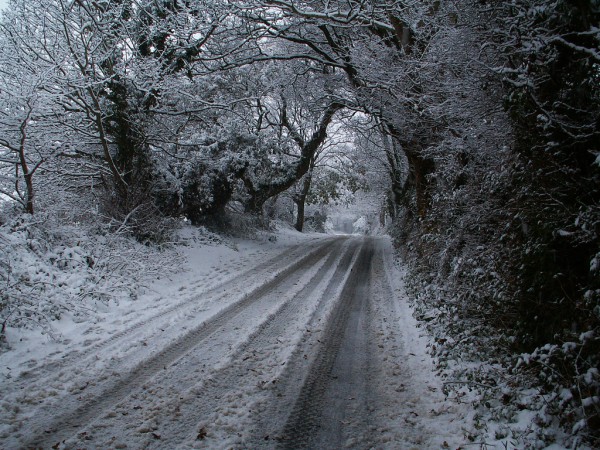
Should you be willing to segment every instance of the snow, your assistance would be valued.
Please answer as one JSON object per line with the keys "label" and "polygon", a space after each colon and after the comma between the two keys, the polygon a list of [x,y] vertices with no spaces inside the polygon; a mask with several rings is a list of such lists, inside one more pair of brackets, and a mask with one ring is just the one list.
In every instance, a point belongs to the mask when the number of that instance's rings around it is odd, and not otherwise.
{"label": "snow", "polygon": [[361,216],[352,224],[353,228],[353,233],[358,234],[368,234],[370,228],[369,225],[368,220],[365,216]]}
{"label": "snow", "polygon": [[[49,328],[6,328],[8,347],[0,355],[0,441],[7,447],[19,447],[44,430],[57,411],[71,411],[69,422],[88,424],[74,436],[64,435],[66,447],[80,447],[86,443],[105,448],[162,448],[174,438],[185,448],[235,448],[249,445],[257,413],[269,411],[275,390],[294,368],[288,366],[298,354],[318,346],[324,323],[334,310],[333,306],[352,270],[338,274],[343,258],[357,259],[354,243],[366,238],[356,236],[343,240],[325,235],[299,233],[281,226],[276,233],[248,239],[223,238],[202,229],[187,228],[180,231],[178,249],[160,261],[165,269],[152,282],[140,283],[135,296],[94,305],[86,315],[65,311]],[[483,401],[467,380],[450,390],[430,352],[435,344],[415,316],[415,310],[403,284],[406,274],[394,259],[390,238],[378,237],[376,242],[382,263],[371,270],[378,275],[372,292],[383,300],[373,305],[375,344],[383,350],[380,357],[382,372],[376,380],[378,393],[389,400],[374,415],[382,448],[394,448],[399,441],[417,448],[459,448],[471,444],[474,426],[486,427],[488,448],[506,448],[512,429],[525,429],[542,414],[531,410],[520,411],[511,427],[502,421],[483,423],[473,404]],[[83,243],[51,250],[58,260],[67,255],[63,276],[85,264],[88,253]],[[193,337],[215,322],[202,349],[194,349]],[[221,325],[217,318],[247,299],[255,299]],[[338,249],[327,254],[320,251],[322,244]],[[281,277],[291,267],[298,278]],[[347,444],[360,443],[359,435],[348,439]],[[586,399],[588,405],[598,404],[597,396]],[[591,372],[584,377],[591,380],[599,375]],[[490,399],[496,409],[502,405],[496,399]],[[282,420],[273,413],[273,426]],[[160,370],[145,368],[160,363]],[[205,420],[196,421],[201,411]]]}
{"label": "snow", "polygon": [[[299,243],[314,240],[315,236],[298,234],[282,228],[275,242],[266,238],[253,240],[231,239],[223,240],[204,231],[187,228],[180,233],[183,244],[165,265],[163,274],[157,274],[155,280],[144,287],[140,285],[135,297],[103,304],[98,302],[88,308],[87,314],[63,312],[60,319],[52,322],[51,327],[17,328],[8,325],[5,332],[8,349],[0,353],[0,376],[6,381],[0,386],[1,402],[0,439],[6,439],[21,421],[35,412],[36,406],[47,396],[57,397],[74,389],[86,379],[86,373],[56,374],[54,368],[82,360],[94,360],[94,369],[107,371],[116,360],[125,360],[130,353],[143,347],[147,334],[155,331],[154,327],[139,335],[133,334],[128,341],[115,348],[109,344],[139,323],[140,329],[158,316],[163,320],[160,325],[167,331],[162,338],[166,342],[173,339],[181,329],[168,326],[179,322],[189,310],[173,309],[173,305],[185,304],[192,297],[226,283],[248,269],[282,252]],[[61,284],[71,291],[83,277],[75,271],[65,273]],[[81,251],[76,247],[63,249],[61,253],[73,256],[66,265],[80,260]],[[34,273],[40,264],[24,252],[27,259],[23,265]],[[146,356],[148,352],[138,352],[135,358],[125,362],[130,366]],[[29,381],[32,373],[34,377],[34,384]],[[47,392],[47,383],[54,387]]]}
{"label": "snow", "polygon": [[600,379],[600,373],[598,369],[594,367],[593,368],[589,368],[586,372],[583,377],[585,383],[591,386],[596,380]]}
{"label": "snow", "polygon": [[406,273],[393,259],[391,242],[387,241],[387,248],[385,269],[387,277],[394,294],[395,310],[396,314],[393,318],[397,323],[397,327],[402,333],[401,340],[402,350],[402,364],[406,366],[410,376],[405,377],[406,390],[412,393],[412,406],[416,411],[419,421],[430,434],[426,438],[427,448],[460,448],[465,442],[463,427],[469,423],[472,413],[468,405],[449,400],[444,394],[444,383],[436,374],[435,362],[428,352],[432,345],[431,339],[421,327],[415,316],[415,312],[409,300],[404,283]]}

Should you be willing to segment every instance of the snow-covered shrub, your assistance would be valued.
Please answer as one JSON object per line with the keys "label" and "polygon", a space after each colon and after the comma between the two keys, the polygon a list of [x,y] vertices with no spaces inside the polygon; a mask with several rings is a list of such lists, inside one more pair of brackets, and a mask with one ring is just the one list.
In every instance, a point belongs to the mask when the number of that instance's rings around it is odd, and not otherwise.
{"label": "snow-covered shrub", "polygon": [[[423,141],[422,156],[432,162],[434,169],[427,174],[427,208],[415,207],[412,197],[400,204],[394,232],[411,271],[413,293],[419,315],[437,342],[431,349],[448,381],[447,393],[463,400],[469,398],[477,409],[478,436],[496,436],[517,447],[549,445],[564,429],[563,443],[575,447],[583,441],[596,447],[599,442],[598,390],[600,310],[598,303],[600,281],[597,258],[600,243],[598,198],[600,174],[596,161],[600,104],[596,50],[600,37],[596,27],[599,11],[593,2],[515,0],[508,3],[487,2],[484,11],[462,1],[461,15],[462,27],[442,29],[429,44],[429,64],[420,75],[427,86],[423,117],[436,118],[435,129]],[[475,49],[470,58],[493,70],[485,73],[463,58]],[[506,424],[491,432],[485,419],[502,420]],[[418,186],[410,193],[418,197]]]}
{"label": "snow-covered shrub", "polygon": [[171,217],[165,216],[156,205],[154,199],[147,194],[135,199],[133,194],[128,198],[133,201],[129,204],[119,204],[119,199],[108,194],[102,199],[100,212],[103,217],[103,221],[97,225],[107,227],[110,233],[122,234],[135,237],[140,242],[148,242],[158,244],[169,242],[174,228],[176,226],[177,220]]}
{"label": "snow-covered shrub", "polygon": [[233,193],[233,185],[229,177],[230,174],[226,171],[222,171],[215,168],[211,168],[198,161],[188,172],[184,180],[182,196],[183,210],[184,215],[195,224],[201,223],[208,218],[213,217],[218,214],[222,214]]}
{"label": "snow-covered shrub", "polygon": [[368,220],[366,216],[360,216],[352,225],[354,234],[365,234],[363,235],[369,234],[370,230],[370,225]]}
{"label": "snow-covered shrub", "polygon": [[[20,215],[9,220],[0,227],[0,322],[3,331],[8,327],[29,327],[40,326],[52,334],[52,321],[60,319],[65,312],[82,319],[102,305],[127,300],[134,300],[145,282],[172,269],[177,271],[175,251],[144,245],[124,235],[118,234],[97,233],[87,224],[59,224],[49,217],[45,221],[29,215]],[[165,264],[168,259],[172,264]]]}
{"label": "snow-covered shrub", "polygon": [[598,438],[597,431],[600,426],[600,374],[599,370],[600,348],[600,338],[596,331],[588,331],[573,337],[573,341],[565,342],[561,345],[549,344],[536,348],[532,353],[522,354],[516,367],[523,371],[532,370],[543,383],[541,392],[549,412],[560,419],[561,425],[568,429],[572,435],[572,446],[576,443],[579,435],[583,432],[592,442]]}
{"label": "snow-covered shrub", "polygon": [[311,215],[305,217],[304,225],[306,230],[311,231],[322,233],[325,233],[326,230],[325,225],[326,227],[327,216],[326,214],[317,210]]}

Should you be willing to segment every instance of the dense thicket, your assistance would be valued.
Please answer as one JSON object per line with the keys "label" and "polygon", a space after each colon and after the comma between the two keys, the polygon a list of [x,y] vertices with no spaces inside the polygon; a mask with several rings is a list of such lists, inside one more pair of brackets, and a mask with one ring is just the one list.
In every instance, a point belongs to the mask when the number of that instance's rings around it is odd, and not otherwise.
{"label": "dense thicket", "polygon": [[[184,217],[196,224],[221,221],[228,206],[235,205],[257,216],[280,195],[288,195],[297,206],[296,228],[302,229],[305,202],[336,198],[344,189],[357,189],[364,180],[365,167],[388,178],[366,176],[387,194],[381,211],[392,219],[392,232],[411,273],[418,309],[424,311],[440,343],[435,352],[445,367],[458,360],[488,360],[455,374],[471,386],[493,386],[498,381],[541,387],[548,417],[559,417],[573,438],[598,443],[600,324],[599,172],[600,110],[600,6],[596,0],[426,1],[245,0],[233,3],[216,0],[47,0],[13,1],[0,26],[0,188],[5,208],[32,214],[57,210],[66,221],[100,223],[104,230],[131,233],[141,240],[164,240],[170,219]],[[492,393],[506,404],[519,405],[519,399],[502,392]]]}
{"label": "dense thicket", "polygon": [[502,52],[510,72],[504,72],[508,88],[506,103],[515,127],[515,153],[519,156],[514,171],[510,202],[521,224],[521,233],[514,242],[515,282],[519,316],[520,349],[531,351],[536,348],[534,360],[542,366],[541,375],[548,386],[563,385],[576,399],[573,404],[563,399],[558,407],[567,410],[567,422],[575,422],[575,430],[586,423],[598,444],[600,424],[598,397],[598,372],[600,349],[600,317],[597,262],[599,247],[600,170],[597,157],[600,132],[599,36],[600,10],[597,2],[556,1],[541,5],[520,1],[502,11],[517,27],[503,26],[498,42],[504,42]]}
{"label": "dense thicket", "polygon": [[[430,146],[422,152],[434,163],[427,183],[430,190],[426,212],[418,223],[407,216],[397,233],[417,276],[418,297],[440,309],[435,320],[447,325],[454,338],[445,346],[446,336],[440,336],[439,356],[449,360],[463,359],[471,347],[473,359],[483,352],[492,361],[501,361],[508,368],[517,360],[517,372],[508,369],[503,378],[507,380],[525,372],[536,377],[532,384],[541,388],[543,411],[539,420],[543,425],[555,413],[576,442],[582,435],[597,444],[599,419],[598,385],[600,308],[598,294],[599,182],[598,147],[600,128],[598,29],[600,14],[597,2],[548,1],[542,2],[519,1],[470,7],[466,2],[457,16],[457,28],[439,29],[427,53],[441,62],[436,76],[427,80],[426,94],[442,93],[429,110],[434,112]],[[492,387],[497,384],[499,374],[488,366],[484,372],[460,374]],[[459,355],[454,345],[457,340],[466,344]],[[540,435],[539,446],[549,437]],[[439,69],[450,71],[440,77]]]}

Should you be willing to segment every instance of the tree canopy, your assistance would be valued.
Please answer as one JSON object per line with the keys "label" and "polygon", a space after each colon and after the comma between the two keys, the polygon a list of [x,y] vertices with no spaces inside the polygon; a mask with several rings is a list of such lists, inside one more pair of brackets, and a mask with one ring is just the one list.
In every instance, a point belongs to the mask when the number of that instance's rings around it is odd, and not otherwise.
{"label": "tree canopy", "polygon": [[[598,444],[600,379],[598,373],[600,344],[600,6],[596,0],[428,1],[246,0],[12,0],[0,23],[0,195],[4,214],[68,211],[69,220],[99,222],[112,231],[127,229],[140,241],[162,240],[169,221],[184,217],[196,225],[218,220],[232,204],[260,216],[266,203],[288,192],[303,218],[304,202],[335,198],[337,189],[357,189],[365,180],[384,195],[379,209],[392,220],[390,231],[414,278],[437,288],[419,292],[420,301],[437,305],[455,336],[476,341],[473,328],[483,327],[489,351],[503,354],[508,367],[523,353],[529,353],[539,385],[556,394],[551,401],[573,434]],[[561,388],[574,392],[572,402],[560,401]]]}

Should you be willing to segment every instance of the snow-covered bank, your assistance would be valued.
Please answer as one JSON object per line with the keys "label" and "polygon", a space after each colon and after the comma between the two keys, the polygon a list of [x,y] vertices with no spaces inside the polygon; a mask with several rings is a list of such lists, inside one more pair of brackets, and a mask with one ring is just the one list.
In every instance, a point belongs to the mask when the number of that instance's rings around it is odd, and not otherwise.
{"label": "snow-covered bank", "polygon": [[550,404],[554,394],[543,391],[542,386],[535,386],[526,372],[516,370],[513,357],[498,351],[497,336],[490,336],[483,331],[484,324],[476,318],[465,319],[459,316],[452,301],[445,299],[445,292],[442,287],[422,281],[400,262],[396,261],[397,284],[405,300],[400,302],[407,312],[403,316],[408,336],[407,342],[416,344],[415,354],[427,354],[429,358],[408,360],[408,364],[423,363],[421,372],[426,379],[429,375],[457,416],[462,421],[457,423],[465,443],[487,449],[590,449],[580,439],[565,432]]}

